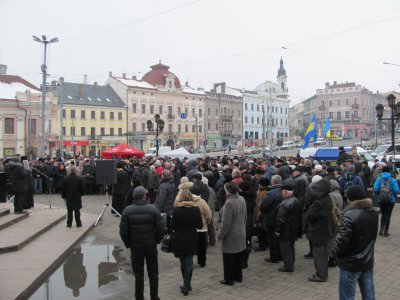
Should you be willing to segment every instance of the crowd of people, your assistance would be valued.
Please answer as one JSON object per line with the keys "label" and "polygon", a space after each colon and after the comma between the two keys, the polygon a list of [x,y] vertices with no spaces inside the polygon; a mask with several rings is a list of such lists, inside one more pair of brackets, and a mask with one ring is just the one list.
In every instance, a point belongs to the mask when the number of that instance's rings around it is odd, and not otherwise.
{"label": "crowd of people", "polygon": [[[121,214],[120,234],[125,246],[131,249],[133,270],[136,280],[136,299],[143,299],[144,281],[143,271],[145,259],[150,280],[151,299],[158,299],[158,275],[157,246],[166,232],[172,235],[172,251],[180,261],[183,284],[180,288],[183,295],[188,295],[192,288],[193,262],[194,254],[200,268],[206,267],[208,246],[214,246],[217,241],[221,242],[223,257],[224,277],[220,284],[232,285],[243,280],[242,270],[248,267],[248,261],[252,251],[267,251],[265,262],[273,264],[283,263],[278,272],[295,272],[295,241],[304,236],[308,239],[310,250],[303,257],[314,261],[315,271],[307,280],[314,282],[324,282],[328,280],[330,267],[340,266],[340,299],[353,299],[358,281],[363,296],[374,294],[373,279],[373,255],[376,235],[389,236],[390,219],[399,189],[393,165],[388,162],[377,161],[372,169],[357,153],[347,153],[341,148],[338,160],[330,164],[322,164],[310,158],[292,157],[266,157],[254,158],[246,156],[189,159],[151,158],[131,158],[118,161],[116,171],[117,182],[111,186],[113,213],[118,218]],[[19,186],[24,183],[30,187],[31,193],[62,192],[67,178],[72,175],[82,177],[82,194],[93,194],[105,191],[96,183],[96,160],[79,157],[67,162],[42,159],[25,167],[18,158],[2,162],[9,177],[13,192],[16,196],[26,189]],[[26,207],[24,200],[14,200],[16,214]],[[378,227],[378,212],[382,213]]]}

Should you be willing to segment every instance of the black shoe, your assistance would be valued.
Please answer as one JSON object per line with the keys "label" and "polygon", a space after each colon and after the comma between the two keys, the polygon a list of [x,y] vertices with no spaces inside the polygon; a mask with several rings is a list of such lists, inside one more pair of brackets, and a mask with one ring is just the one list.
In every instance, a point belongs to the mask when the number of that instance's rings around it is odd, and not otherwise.
{"label": "black shoe", "polygon": [[232,281],[221,280],[220,283],[226,285],[233,286],[234,284],[234,282]]}
{"label": "black shoe", "polygon": [[287,269],[286,267],[282,267],[277,270],[280,272],[292,272],[295,270],[291,269]]}
{"label": "black shoe", "polygon": [[82,224],[77,224],[76,227],[82,227]]}
{"label": "black shoe", "polygon": [[382,228],[379,232],[379,236],[380,234],[382,237],[383,233],[383,229]]}
{"label": "black shoe", "polygon": [[313,258],[313,254],[312,253],[308,253],[304,255],[304,258],[309,259]]}
{"label": "black shoe", "polygon": [[386,232],[382,235],[385,237],[389,236],[391,235],[387,232]]}
{"label": "black shoe", "polygon": [[206,265],[207,264],[198,264],[200,268],[204,268]]}
{"label": "black shoe", "polygon": [[233,281],[239,282],[237,283],[242,283],[243,280],[241,279],[236,279]]}
{"label": "black shoe", "polygon": [[308,278],[308,281],[315,282],[325,282],[328,280],[323,278],[322,278],[315,274]]}
{"label": "black shoe", "polygon": [[334,257],[330,257],[328,263],[328,267],[335,267],[337,266],[337,262],[335,258]]}
{"label": "black shoe", "polygon": [[71,224],[67,224],[67,227],[70,228],[73,226]]}
{"label": "black shoe", "polygon": [[270,258],[265,258],[265,260],[264,258],[265,262],[272,263],[279,263],[279,260],[273,260]]}

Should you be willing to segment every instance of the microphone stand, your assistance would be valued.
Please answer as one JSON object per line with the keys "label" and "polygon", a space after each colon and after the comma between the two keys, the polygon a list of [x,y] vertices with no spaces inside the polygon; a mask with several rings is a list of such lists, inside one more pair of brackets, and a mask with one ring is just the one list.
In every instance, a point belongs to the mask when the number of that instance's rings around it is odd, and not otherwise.
{"label": "microphone stand", "polygon": [[50,185],[50,189],[49,193],[50,191],[49,207],[51,210],[52,206],[52,191],[53,185],[52,187],[53,180],[54,179],[49,176],[45,174],[36,168],[34,167],[32,167],[32,170],[34,170],[39,173],[39,174],[43,176],[49,180]]}

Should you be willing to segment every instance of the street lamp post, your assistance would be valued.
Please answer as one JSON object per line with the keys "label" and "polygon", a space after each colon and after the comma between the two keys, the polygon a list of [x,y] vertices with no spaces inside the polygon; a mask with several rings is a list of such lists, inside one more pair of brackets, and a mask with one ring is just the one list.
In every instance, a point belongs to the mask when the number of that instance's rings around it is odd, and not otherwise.
{"label": "street lamp post", "polygon": [[154,116],[155,120],[155,129],[153,126],[153,122],[150,120],[147,121],[147,127],[148,131],[150,134],[154,134],[156,137],[156,155],[158,158],[159,148],[159,144],[158,139],[159,135],[164,129],[165,122],[161,119],[159,114],[157,114]]}
{"label": "street lamp post", "polygon": [[46,61],[47,51],[47,45],[52,43],[59,42],[58,38],[53,38],[49,40],[47,40],[46,35],[42,35],[42,36],[41,40],[40,38],[36,36],[32,36],[34,41],[38,42],[43,44],[44,48],[44,58],[43,63],[41,67],[42,73],[42,95],[41,116],[41,127],[40,148],[40,156],[44,158],[45,152],[45,111],[46,89],[47,67]]}
{"label": "street lamp post", "polygon": [[384,107],[381,103],[376,106],[376,111],[378,120],[390,120],[391,122],[391,140],[393,151],[393,161],[395,161],[396,148],[395,147],[395,120],[399,120],[400,118],[400,103],[399,101],[396,105],[396,98],[393,94],[389,94],[387,98],[388,103],[391,110],[391,114],[390,118],[383,118],[383,115]]}

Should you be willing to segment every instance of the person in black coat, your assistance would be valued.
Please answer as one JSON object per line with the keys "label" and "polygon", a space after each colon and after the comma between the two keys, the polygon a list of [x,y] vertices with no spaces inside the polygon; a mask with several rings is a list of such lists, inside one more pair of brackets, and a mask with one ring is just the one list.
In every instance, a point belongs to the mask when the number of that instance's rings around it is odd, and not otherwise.
{"label": "person in black coat", "polygon": [[135,295],[136,299],[144,299],[144,261],[146,258],[147,270],[149,278],[151,300],[159,300],[158,295],[158,259],[157,244],[160,243],[163,235],[164,225],[161,215],[157,208],[147,203],[147,190],[142,186],[137,186],[133,192],[133,204],[124,209],[121,217],[120,228],[120,236],[125,246],[131,250],[132,267],[135,278]]}
{"label": "person in black coat", "polygon": [[175,256],[179,258],[181,271],[184,283],[181,287],[181,292],[186,296],[191,289],[191,282],[193,267],[193,255],[197,254],[198,235],[196,229],[201,229],[203,226],[200,209],[193,200],[193,196],[189,190],[183,190],[180,194],[173,212],[171,226],[173,233],[173,237],[172,250]]}
{"label": "person in black coat", "polygon": [[331,190],[331,185],[329,180],[325,179],[321,179],[310,185],[310,192],[314,199],[314,201],[305,213],[303,222],[307,227],[307,235],[313,247],[314,264],[316,269],[316,273],[307,279],[310,281],[319,282],[325,282],[328,278],[328,263],[329,253],[328,244],[333,234],[332,217],[333,202],[329,194]]}
{"label": "person in black coat", "polygon": [[279,247],[279,242],[277,236],[275,235],[276,221],[276,216],[278,209],[279,204],[283,201],[281,189],[282,185],[281,186],[282,179],[280,175],[274,175],[270,178],[272,179],[271,185],[267,190],[267,196],[263,199],[260,207],[260,211],[264,214],[264,218],[266,226],[268,245],[269,245],[270,257],[265,259],[266,262],[274,263],[278,263],[281,258]]}
{"label": "person in black coat", "polygon": [[70,174],[63,179],[62,192],[62,198],[66,199],[67,211],[67,227],[71,228],[73,219],[73,212],[75,217],[76,227],[82,227],[82,223],[80,217],[80,210],[82,207],[82,202],[81,197],[84,193],[84,189],[83,178],[76,175],[76,167],[72,166],[69,170]]}
{"label": "person in black coat", "polygon": [[159,184],[155,206],[158,208],[161,213],[165,213],[167,218],[167,228],[170,232],[170,225],[176,194],[176,190],[173,176],[172,175],[169,170],[165,169],[159,182]]}
{"label": "person in black coat", "polygon": [[83,264],[83,254],[80,245],[67,259],[63,266],[63,271],[65,286],[72,289],[72,293],[74,297],[78,297],[80,294],[80,289],[84,287],[86,283],[87,276],[87,272],[85,267]]}
{"label": "person in black coat", "polygon": [[26,204],[25,205],[26,200],[26,196],[28,189],[26,182],[26,179],[29,175],[29,171],[24,168],[20,161],[18,156],[8,163],[7,168],[9,176],[11,183],[11,189],[13,194],[15,195],[14,200],[14,213],[18,214],[22,212],[23,208]]}
{"label": "person in black coat", "polygon": [[275,233],[278,236],[281,255],[284,263],[283,267],[278,269],[281,272],[294,272],[295,251],[294,244],[297,237],[298,231],[298,220],[300,212],[300,206],[299,201],[295,198],[293,194],[294,186],[290,184],[282,185],[282,202],[279,204],[277,213]]}
{"label": "person in black coat", "polygon": [[[112,207],[121,215],[123,210],[125,207],[125,202],[126,196],[129,186],[129,180],[128,176],[126,172],[123,168],[123,162],[118,162],[117,165],[117,181],[114,185],[113,183],[112,194]],[[119,216],[113,211],[112,209],[112,214],[116,216]]]}

